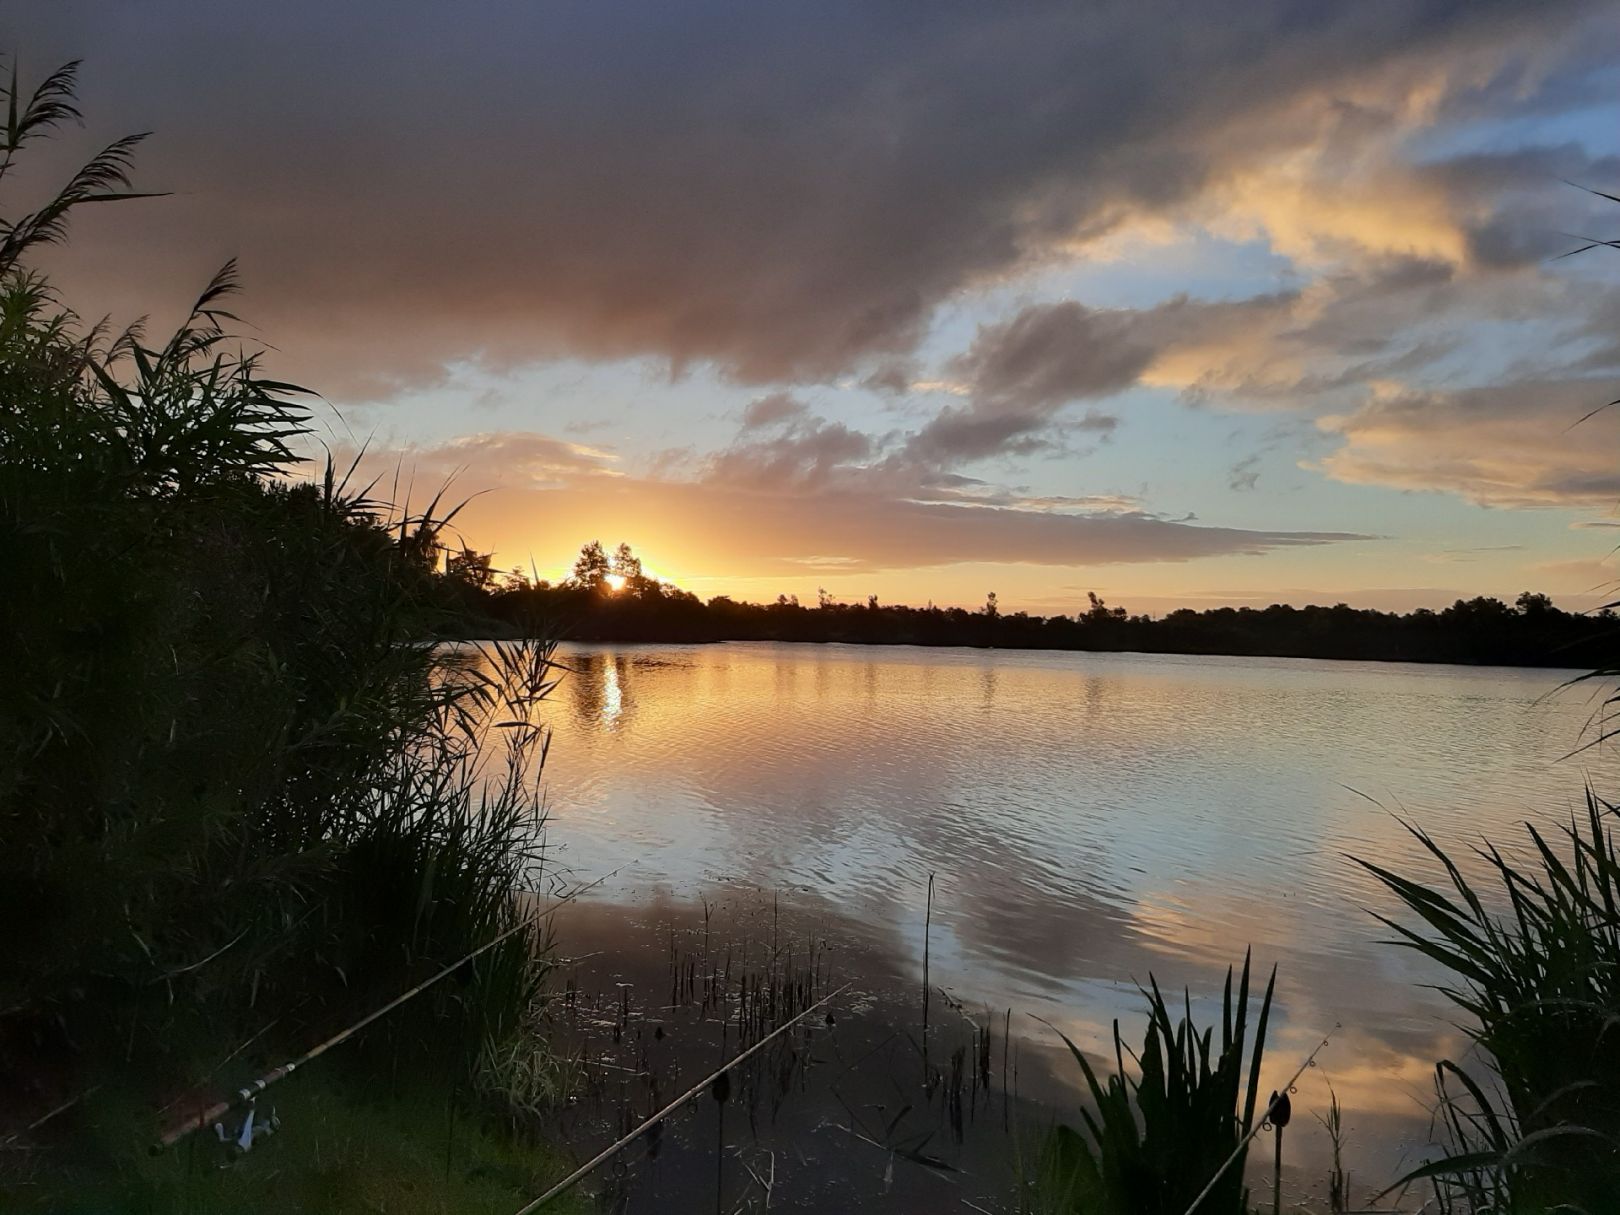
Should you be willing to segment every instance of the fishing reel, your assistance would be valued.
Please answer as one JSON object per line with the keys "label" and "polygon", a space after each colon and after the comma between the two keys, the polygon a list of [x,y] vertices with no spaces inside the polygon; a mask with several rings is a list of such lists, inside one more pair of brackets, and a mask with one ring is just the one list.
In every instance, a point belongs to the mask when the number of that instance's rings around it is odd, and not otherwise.
{"label": "fishing reel", "polygon": [[281,1121],[273,1106],[267,1116],[260,1117],[254,1100],[249,1100],[241,1112],[241,1122],[233,1129],[228,1128],[225,1121],[214,1122],[213,1129],[218,1141],[225,1146],[229,1159],[234,1160],[250,1152],[256,1142],[273,1134],[281,1128]]}

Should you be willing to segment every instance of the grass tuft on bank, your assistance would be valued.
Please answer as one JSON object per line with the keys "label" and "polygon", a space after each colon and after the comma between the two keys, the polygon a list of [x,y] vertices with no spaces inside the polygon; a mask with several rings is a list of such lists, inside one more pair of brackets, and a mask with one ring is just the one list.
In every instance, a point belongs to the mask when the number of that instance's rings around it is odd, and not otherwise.
{"label": "grass tuft on bank", "polygon": [[[8,1187],[10,1209],[68,1215],[170,1215],[177,1211],[339,1215],[508,1215],[569,1171],[567,1161],[543,1143],[509,1135],[468,1107],[465,1096],[440,1085],[413,1084],[402,1090],[370,1094],[347,1078],[311,1074],[288,1081],[265,1106],[278,1112],[281,1127],[249,1154],[235,1155],[209,1135],[174,1153],[153,1157],[144,1151],[152,1130],[150,1110],[126,1098],[92,1099],[77,1120],[72,1140],[21,1173]],[[564,1200],[554,1208],[563,1213],[588,1209],[581,1200]]]}

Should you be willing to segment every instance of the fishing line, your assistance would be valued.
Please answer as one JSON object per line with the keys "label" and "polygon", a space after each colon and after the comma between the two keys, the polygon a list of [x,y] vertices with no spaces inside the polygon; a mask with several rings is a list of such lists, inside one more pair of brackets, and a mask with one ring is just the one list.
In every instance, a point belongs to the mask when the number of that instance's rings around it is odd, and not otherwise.
{"label": "fishing line", "polygon": [[689,1089],[679,1097],[649,1117],[633,1130],[618,1140],[532,1201],[518,1210],[514,1215],[529,1215],[570,1188],[600,1165],[690,1101],[696,1098],[727,1073],[848,989],[852,984],[846,983],[786,1022]]}
{"label": "fishing line", "polygon": [[252,1101],[267,1088],[350,1038],[363,1029],[468,963],[520,932],[533,926],[580,895],[601,884],[620,871],[616,869],[590,883],[575,889],[547,908],[538,911],[346,1028],[293,1060],[277,1067],[241,1089],[231,1098],[214,1104],[170,1128],[150,1147],[151,1154],[157,1155],[187,1136],[218,1120],[233,1109]]}

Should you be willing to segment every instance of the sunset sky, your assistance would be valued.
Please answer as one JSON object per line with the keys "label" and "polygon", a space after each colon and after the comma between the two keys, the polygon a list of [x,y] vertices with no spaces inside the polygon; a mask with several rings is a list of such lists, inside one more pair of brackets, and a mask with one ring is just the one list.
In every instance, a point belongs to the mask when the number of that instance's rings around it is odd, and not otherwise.
{"label": "sunset sky", "polygon": [[136,184],[172,197],[100,209],[48,263],[67,300],[87,315],[172,320],[223,260],[236,255],[247,290],[235,308],[271,347],[270,370],[321,391],[327,442],[426,486],[480,494],[459,520],[470,544],[555,578],[584,540],[630,541],[653,572],[706,596],[719,593],[977,604],[993,589],[1006,609],[1073,612],[1091,589],[1134,610],[1280,600],[1405,608],[1538,587],[1580,607],[1619,573],[1603,559],[1620,540],[1620,408],[1573,424],[1620,393],[1620,252],[1553,260],[1588,236],[1620,236],[1620,208],[1567,182],[1620,195],[1620,5],[1364,1],[691,3],[80,3],[62,0],[0,9],[0,47],[19,56],[23,83],[80,56],[88,130],[57,142],[51,172],[118,134],[149,129]]}

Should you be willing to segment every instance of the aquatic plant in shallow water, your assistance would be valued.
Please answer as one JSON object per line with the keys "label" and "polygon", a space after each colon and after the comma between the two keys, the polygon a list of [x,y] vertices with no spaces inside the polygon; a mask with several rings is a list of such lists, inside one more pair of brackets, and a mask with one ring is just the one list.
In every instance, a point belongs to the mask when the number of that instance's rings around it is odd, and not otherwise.
{"label": "aquatic plant in shallow water", "polygon": [[[1173,1021],[1165,999],[1151,975],[1147,991],[1149,1022],[1140,1056],[1125,1047],[1117,1020],[1114,1024],[1115,1072],[1103,1081],[1080,1049],[1066,1035],[1062,1038],[1084,1074],[1094,1110],[1083,1110],[1084,1131],[1060,1124],[1047,1137],[1034,1177],[1026,1179],[1021,1198],[1024,1211],[1084,1215],[1183,1215],[1219,1171],[1221,1177],[1198,1205],[1199,1215],[1224,1215],[1248,1210],[1243,1174],[1247,1137],[1254,1124],[1261,1065],[1276,976],[1274,968],[1260,1005],[1246,1068],[1245,1051],[1249,1039],[1250,959],[1246,954],[1235,1000],[1232,969],[1227,970],[1218,1048],[1211,1027],[1199,1032],[1194,1024],[1188,995],[1180,1021]],[[1127,1052],[1138,1066],[1134,1080],[1125,1068]]]}

